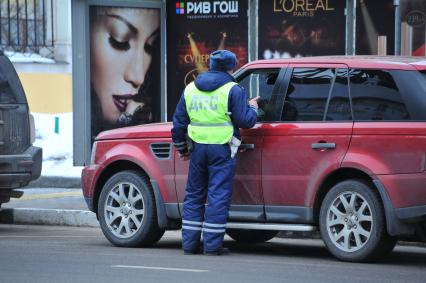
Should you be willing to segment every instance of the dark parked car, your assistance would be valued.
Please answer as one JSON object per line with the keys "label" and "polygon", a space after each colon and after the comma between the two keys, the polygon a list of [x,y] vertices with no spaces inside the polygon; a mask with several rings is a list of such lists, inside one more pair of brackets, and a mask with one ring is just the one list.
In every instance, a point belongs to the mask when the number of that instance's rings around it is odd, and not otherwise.
{"label": "dark parked car", "polygon": [[40,176],[42,164],[42,149],[37,147],[32,146],[35,139],[35,131],[34,120],[29,110],[25,94],[17,74],[10,60],[0,51],[0,204],[10,201],[10,197],[19,197],[23,193],[12,189],[24,186],[32,180],[36,179]]}
{"label": "dark parked car", "polygon": [[[339,259],[347,261],[370,261],[385,255],[393,249],[399,237],[411,236],[425,228],[426,209],[426,62],[414,58],[380,57],[315,57],[310,58],[257,61],[247,64],[233,75],[246,90],[250,97],[261,96],[259,121],[253,129],[242,130],[243,150],[239,156],[227,232],[235,241],[258,242],[270,240],[280,231],[319,231],[329,251]],[[91,164],[84,169],[82,176],[84,196],[90,209],[97,213],[103,231],[108,240],[118,246],[144,246],[153,244],[160,239],[166,229],[179,229],[188,168],[188,162],[181,161],[171,143],[170,122],[114,130],[101,133],[94,143]]]}

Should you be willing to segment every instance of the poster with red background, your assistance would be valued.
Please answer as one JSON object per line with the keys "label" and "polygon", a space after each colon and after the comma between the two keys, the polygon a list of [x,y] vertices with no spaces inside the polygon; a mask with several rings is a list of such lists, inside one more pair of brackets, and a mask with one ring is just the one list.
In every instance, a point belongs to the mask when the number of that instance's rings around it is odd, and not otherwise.
{"label": "poster with red background", "polygon": [[178,101],[186,85],[193,81],[197,75],[207,70],[209,63],[209,54],[215,50],[222,49],[228,49],[236,54],[238,61],[238,68],[248,62],[248,0],[228,1],[209,1],[167,1],[167,55],[167,106],[168,120],[172,120],[173,115]]}

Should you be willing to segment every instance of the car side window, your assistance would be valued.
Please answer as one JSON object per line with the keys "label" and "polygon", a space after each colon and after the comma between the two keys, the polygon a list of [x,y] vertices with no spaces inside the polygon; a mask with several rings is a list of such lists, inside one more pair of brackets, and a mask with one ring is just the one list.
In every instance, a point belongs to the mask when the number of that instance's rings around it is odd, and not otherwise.
{"label": "car side window", "polygon": [[252,72],[243,77],[238,83],[244,88],[246,92],[247,98],[253,98],[260,95],[260,99],[258,101],[259,108],[258,113],[258,121],[264,121],[268,119],[269,113],[272,109],[269,104],[272,96],[273,90],[279,74],[280,69],[259,69]]}
{"label": "car side window", "polygon": [[281,118],[282,121],[323,121],[327,102],[332,84],[335,76],[334,69],[322,68],[294,68],[287,90],[282,113]]}
{"label": "car side window", "polygon": [[352,121],[352,116],[349,95],[348,72],[348,68],[339,68],[335,70],[335,78],[330,96],[330,100],[328,104],[326,117],[325,120],[330,121]]}
{"label": "car side window", "polygon": [[349,72],[351,96],[354,118],[357,121],[365,121],[382,120],[393,121],[410,120],[410,115],[403,100],[400,92],[391,73],[387,71],[368,69],[369,70],[351,69]]}

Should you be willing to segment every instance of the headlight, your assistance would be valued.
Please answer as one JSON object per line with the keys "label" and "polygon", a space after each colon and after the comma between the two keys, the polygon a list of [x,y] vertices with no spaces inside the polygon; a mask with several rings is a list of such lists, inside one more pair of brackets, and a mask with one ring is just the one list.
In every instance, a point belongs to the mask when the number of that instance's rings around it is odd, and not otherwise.
{"label": "headlight", "polygon": [[93,164],[95,164],[96,150],[97,146],[97,142],[95,141],[92,148],[90,162],[91,166]]}

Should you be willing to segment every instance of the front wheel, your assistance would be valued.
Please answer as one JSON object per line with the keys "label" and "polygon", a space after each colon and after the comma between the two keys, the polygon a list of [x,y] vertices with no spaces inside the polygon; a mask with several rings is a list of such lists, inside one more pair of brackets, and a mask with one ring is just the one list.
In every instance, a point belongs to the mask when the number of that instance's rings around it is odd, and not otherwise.
{"label": "front wheel", "polygon": [[161,238],[165,230],[158,227],[154,195],[149,181],[145,176],[136,171],[122,171],[114,175],[107,181],[102,190],[100,195],[98,209],[98,215],[101,228],[106,238],[113,244],[117,246],[127,247],[146,246],[152,245]]}
{"label": "front wheel", "polygon": [[386,230],[384,213],[379,196],[370,187],[366,182],[359,180],[348,180],[336,184],[327,194],[321,206],[319,222],[321,235],[329,251],[340,260],[358,262],[369,261],[377,259],[392,251],[396,243],[396,239],[388,235]]}

